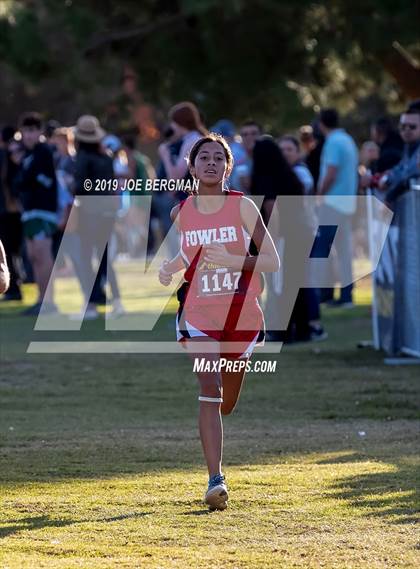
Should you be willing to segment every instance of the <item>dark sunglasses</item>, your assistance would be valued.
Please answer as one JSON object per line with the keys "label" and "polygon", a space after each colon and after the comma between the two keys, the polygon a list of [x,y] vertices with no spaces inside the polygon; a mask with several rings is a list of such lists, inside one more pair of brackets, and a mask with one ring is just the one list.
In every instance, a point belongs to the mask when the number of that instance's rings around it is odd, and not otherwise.
{"label": "dark sunglasses", "polygon": [[402,131],[408,129],[412,131],[416,130],[418,126],[418,125],[410,123],[403,123],[399,124],[399,130]]}

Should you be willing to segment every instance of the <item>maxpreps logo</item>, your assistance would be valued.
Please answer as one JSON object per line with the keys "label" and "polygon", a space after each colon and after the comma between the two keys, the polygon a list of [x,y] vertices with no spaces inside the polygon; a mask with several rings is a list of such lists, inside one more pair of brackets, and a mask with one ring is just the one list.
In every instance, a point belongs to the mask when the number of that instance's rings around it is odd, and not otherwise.
{"label": "maxpreps logo", "polygon": [[211,360],[204,358],[194,358],[193,369],[194,373],[208,373],[213,372],[220,373],[224,372],[229,373],[236,373],[244,370],[248,373],[276,373],[277,360],[257,360],[252,362],[248,359],[240,359],[234,360],[223,358],[216,360]]}

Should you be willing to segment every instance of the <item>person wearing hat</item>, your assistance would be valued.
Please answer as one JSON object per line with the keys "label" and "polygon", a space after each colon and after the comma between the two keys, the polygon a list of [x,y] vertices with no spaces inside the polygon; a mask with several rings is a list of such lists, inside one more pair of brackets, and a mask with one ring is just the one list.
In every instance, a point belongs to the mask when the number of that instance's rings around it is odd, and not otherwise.
{"label": "person wearing hat", "polygon": [[[106,295],[103,287],[108,278],[110,284],[113,300],[113,317],[118,316],[124,312],[121,304],[118,284],[111,260],[107,254],[107,244],[112,234],[116,213],[119,206],[119,196],[115,196],[115,202],[108,200],[105,206],[103,201],[91,200],[82,200],[78,215],[78,234],[83,243],[80,250],[83,273],[82,286],[87,306],[86,312],[74,316],[83,319],[93,319],[98,317],[96,306],[106,303]],[[106,134],[96,117],[91,115],[83,115],[78,120],[74,130],[75,145],[77,150],[75,164],[75,194],[79,196],[94,196],[115,195],[111,188],[107,191],[95,192],[95,180],[102,180],[109,181],[114,179],[113,160],[103,149],[102,142]],[[100,261],[96,279],[93,267],[93,261],[95,249]],[[90,180],[92,187],[86,186],[86,180]]]}

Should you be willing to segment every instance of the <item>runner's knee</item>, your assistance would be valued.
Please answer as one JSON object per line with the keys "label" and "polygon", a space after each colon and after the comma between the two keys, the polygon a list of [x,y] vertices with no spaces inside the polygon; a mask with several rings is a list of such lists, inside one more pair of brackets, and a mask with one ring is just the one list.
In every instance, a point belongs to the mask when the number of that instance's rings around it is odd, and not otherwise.
{"label": "runner's knee", "polygon": [[217,398],[222,399],[222,394],[221,381],[220,377],[216,376],[213,374],[204,374],[199,377],[200,385],[200,396],[210,398]]}

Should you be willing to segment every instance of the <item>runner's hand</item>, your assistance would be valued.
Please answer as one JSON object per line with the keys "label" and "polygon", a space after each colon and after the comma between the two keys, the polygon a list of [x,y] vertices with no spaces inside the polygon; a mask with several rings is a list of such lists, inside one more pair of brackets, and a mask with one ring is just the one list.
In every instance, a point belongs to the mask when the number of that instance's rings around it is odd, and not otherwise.
{"label": "runner's hand", "polygon": [[208,246],[206,248],[205,261],[211,262],[225,267],[229,267],[232,266],[233,256],[227,251],[226,247],[222,244],[217,242],[213,242]]}
{"label": "runner's hand", "polygon": [[172,274],[166,271],[165,268],[167,266],[168,262],[166,259],[162,264],[160,268],[158,277],[161,284],[165,286],[169,286],[171,284],[172,280]]}

